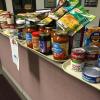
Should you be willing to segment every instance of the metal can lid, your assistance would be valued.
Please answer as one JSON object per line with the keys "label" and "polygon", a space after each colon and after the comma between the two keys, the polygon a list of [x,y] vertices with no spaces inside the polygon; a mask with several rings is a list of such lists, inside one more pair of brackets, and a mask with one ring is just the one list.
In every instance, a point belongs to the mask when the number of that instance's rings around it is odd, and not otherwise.
{"label": "metal can lid", "polygon": [[83,70],[83,74],[84,74],[91,77],[100,77],[100,68],[93,66],[95,67],[85,67]]}
{"label": "metal can lid", "polygon": [[90,52],[99,53],[99,47],[95,46],[90,46],[83,48],[87,51],[85,52],[92,53]]}
{"label": "metal can lid", "polygon": [[71,50],[73,51],[72,52],[76,53],[81,54],[85,53],[85,49],[81,48],[75,48]]}

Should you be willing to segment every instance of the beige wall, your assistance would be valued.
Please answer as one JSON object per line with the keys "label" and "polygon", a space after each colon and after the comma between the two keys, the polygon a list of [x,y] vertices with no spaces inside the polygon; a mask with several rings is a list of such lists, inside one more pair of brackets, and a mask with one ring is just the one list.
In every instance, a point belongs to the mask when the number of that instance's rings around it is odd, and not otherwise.
{"label": "beige wall", "polygon": [[7,9],[7,11],[13,12],[12,0],[5,0]]}
{"label": "beige wall", "polygon": [[[92,23],[87,26],[98,26],[99,22],[100,15],[99,11],[100,7],[100,0],[98,0],[98,7],[86,7],[87,11],[88,9],[90,13],[97,16],[95,20],[92,22],[90,22]],[[44,0],[36,0],[36,9],[44,9]],[[12,1],[13,0],[5,0],[6,2],[7,10],[13,12]],[[82,5],[84,5],[84,0],[82,0]]]}
{"label": "beige wall", "polygon": [[44,9],[44,0],[36,0],[36,9]]}
{"label": "beige wall", "polygon": [[[86,7],[87,11],[88,9],[90,13],[96,16],[96,19],[92,22],[90,22],[92,23],[87,26],[98,26],[100,17],[100,12],[99,14],[100,10],[100,0],[98,0],[98,6],[96,7]],[[84,5],[84,0],[82,0],[82,5]]]}

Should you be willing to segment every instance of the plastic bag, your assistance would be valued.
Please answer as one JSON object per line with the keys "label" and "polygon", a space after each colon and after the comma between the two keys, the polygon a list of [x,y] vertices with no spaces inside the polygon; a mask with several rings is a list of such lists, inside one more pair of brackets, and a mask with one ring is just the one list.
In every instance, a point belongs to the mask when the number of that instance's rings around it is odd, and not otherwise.
{"label": "plastic bag", "polygon": [[53,21],[54,20],[48,17],[47,17],[45,18],[38,23],[39,24],[47,25]]}
{"label": "plastic bag", "polygon": [[93,20],[95,19],[95,16],[88,13],[87,12],[84,8],[83,6],[79,5],[78,4],[75,8],[68,13],[67,13],[61,18],[57,21],[57,24],[65,31],[69,33],[69,35],[73,35],[83,27],[85,26]]}
{"label": "plastic bag", "polygon": [[57,8],[52,12],[49,13],[49,17],[55,20],[57,20],[61,17],[66,13],[73,9],[78,3],[79,0],[66,0],[63,5],[62,5],[58,8]]}

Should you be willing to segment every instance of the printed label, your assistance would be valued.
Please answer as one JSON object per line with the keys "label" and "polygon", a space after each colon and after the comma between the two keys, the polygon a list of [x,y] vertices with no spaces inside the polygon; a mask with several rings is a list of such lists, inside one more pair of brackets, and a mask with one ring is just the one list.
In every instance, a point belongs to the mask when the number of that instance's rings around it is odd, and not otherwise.
{"label": "printed label", "polygon": [[68,56],[68,44],[66,43],[53,43],[53,49],[52,49],[54,53],[54,57],[65,58],[66,56],[67,54]]}
{"label": "printed label", "polygon": [[40,52],[45,53],[46,51],[46,41],[40,41]]}
{"label": "printed label", "polygon": [[39,39],[33,39],[33,48],[39,48]]}

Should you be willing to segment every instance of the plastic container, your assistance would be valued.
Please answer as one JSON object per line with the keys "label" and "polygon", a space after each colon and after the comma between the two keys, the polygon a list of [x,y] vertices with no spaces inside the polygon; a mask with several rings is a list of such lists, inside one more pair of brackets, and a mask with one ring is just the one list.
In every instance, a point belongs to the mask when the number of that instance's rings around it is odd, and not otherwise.
{"label": "plastic container", "polygon": [[39,32],[37,30],[36,32],[32,32],[32,37],[33,49],[38,50],[39,50]]}

